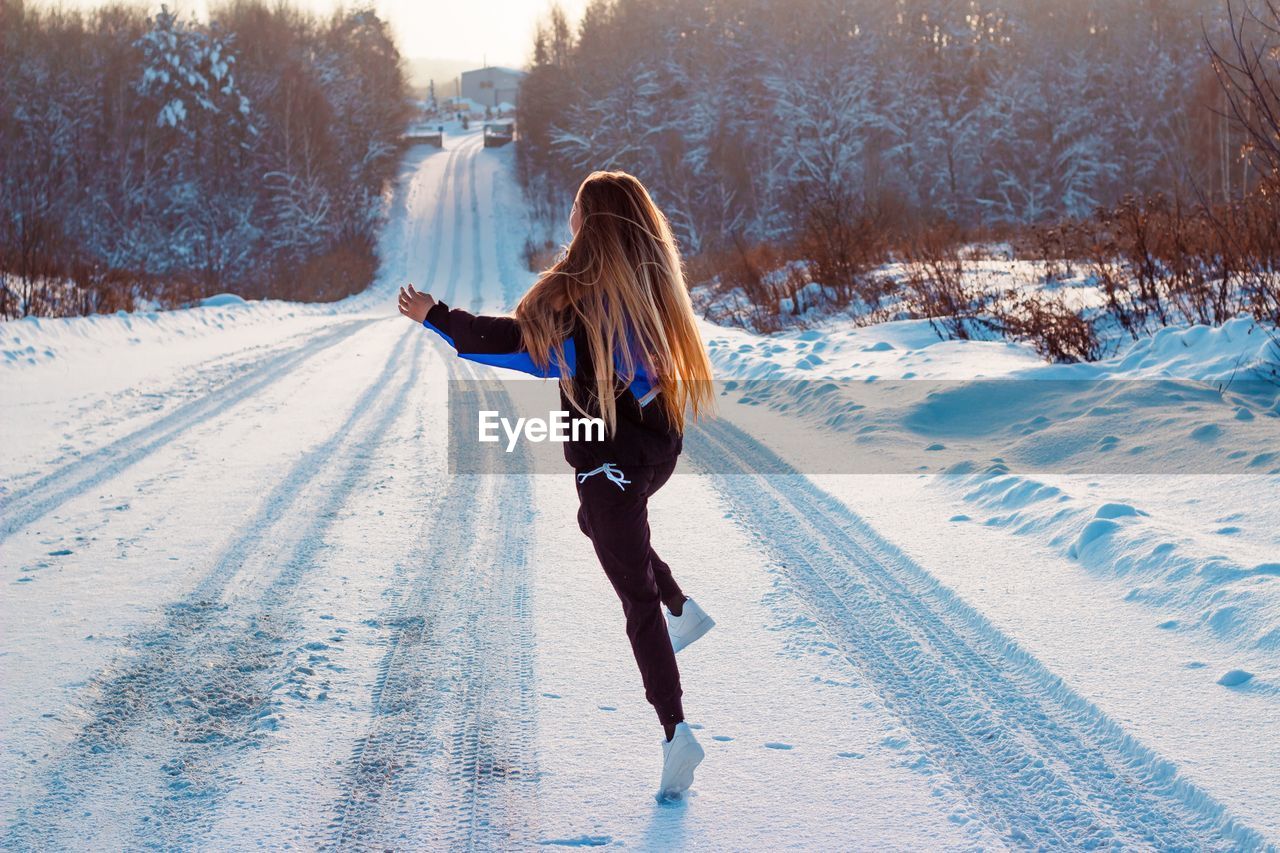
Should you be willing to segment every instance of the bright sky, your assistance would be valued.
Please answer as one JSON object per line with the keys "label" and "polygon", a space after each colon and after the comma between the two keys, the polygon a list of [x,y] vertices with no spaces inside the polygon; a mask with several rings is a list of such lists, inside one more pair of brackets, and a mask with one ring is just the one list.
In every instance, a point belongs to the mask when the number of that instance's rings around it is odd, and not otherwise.
{"label": "bright sky", "polygon": [[[551,6],[551,0],[405,0],[372,0],[375,9],[393,23],[403,56],[410,58],[470,60],[478,66],[486,60],[491,65],[523,66],[531,56],[533,35],[537,21],[546,15]],[[202,17],[211,0],[170,0],[169,7],[177,12]],[[339,5],[338,0],[292,0],[296,5],[326,13]],[[559,0],[572,23],[579,20],[588,0]],[[87,7],[102,5],[106,0],[71,0],[72,4]],[[345,6],[363,5],[361,0],[346,0]],[[157,9],[160,3],[147,3]]]}
{"label": "bright sky", "polygon": [[[412,58],[474,59],[478,64],[485,59],[492,65],[523,66],[531,56],[533,35],[537,21],[546,15],[551,6],[550,0],[456,0],[450,3],[438,0],[375,0],[377,10],[388,18],[396,28],[403,55]],[[560,0],[571,21],[578,22],[587,0]]]}

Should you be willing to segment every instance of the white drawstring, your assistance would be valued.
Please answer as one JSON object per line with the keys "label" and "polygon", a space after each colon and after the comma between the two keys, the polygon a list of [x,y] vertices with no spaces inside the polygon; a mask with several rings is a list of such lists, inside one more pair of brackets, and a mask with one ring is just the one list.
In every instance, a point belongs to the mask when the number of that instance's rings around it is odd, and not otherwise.
{"label": "white drawstring", "polygon": [[590,472],[578,473],[578,481],[580,484],[590,477],[603,472],[609,480],[618,486],[621,490],[625,491],[625,485],[630,484],[630,481],[624,478],[624,472],[618,468],[612,463],[605,463]]}

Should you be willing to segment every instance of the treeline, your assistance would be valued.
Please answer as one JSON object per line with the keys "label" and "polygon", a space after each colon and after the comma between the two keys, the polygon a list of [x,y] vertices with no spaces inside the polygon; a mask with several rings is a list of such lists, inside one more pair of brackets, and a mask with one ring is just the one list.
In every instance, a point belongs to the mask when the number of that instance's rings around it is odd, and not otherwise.
{"label": "treeline", "polygon": [[824,221],[1019,223],[1082,216],[1129,195],[1196,187],[1229,196],[1249,179],[1237,157],[1229,121],[1213,111],[1227,106],[1205,52],[1203,26],[1216,33],[1226,20],[1221,0],[664,0],[592,0],[576,33],[555,13],[540,31],[521,102],[523,176],[536,195],[554,192],[589,168],[615,166],[634,170],[661,192],[688,250],[696,251],[738,235],[754,241],[790,237],[810,223],[825,231]]}
{"label": "treeline", "polygon": [[[529,199],[548,221],[559,221],[577,184],[590,168],[623,168],[643,178],[673,221],[696,280],[712,280],[745,296],[743,323],[774,328],[820,284],[823,300],[873,316],[886,302],[915,316],[959,318],[945,334],[962,335],[984,316],[1010,336],[1030,337],[1053,358],[1091,357],[1099,352],[1090,319],[1058,302],[972,293],[964,277],[964,243],[997,239],[1036,254],[1053,248],[1095,260],[1118,324],[1133,333],[1164,320],[1219,318],[1244,309],[1276,322],[1275,279],[1280,252],[1274,163],[1265,156],[1276,135],[1280,29],[1274,1],[1152,0],[592,0],[576,29],[554,10],[536,35],[533,66],[521,92],[519,174]],[[891,281],[875,271],[891,259],[904,263],[908,280]]]}
{"label": "treeline", "polygon": [[226,289],[245,296],[329,300],[363,289],[373,276],[375,238],[406,117],[406,86],[401,60],[387,24],[371,11],[340,12],[322,19],[281,4],[236,0],[212,10],[209,23],[188,21],[163,8],[152,18],[139,6],[113,5],[89,12],[26,6],[19,0],[0,2],[0,317],[129,309],[140,299],[171,305]]}

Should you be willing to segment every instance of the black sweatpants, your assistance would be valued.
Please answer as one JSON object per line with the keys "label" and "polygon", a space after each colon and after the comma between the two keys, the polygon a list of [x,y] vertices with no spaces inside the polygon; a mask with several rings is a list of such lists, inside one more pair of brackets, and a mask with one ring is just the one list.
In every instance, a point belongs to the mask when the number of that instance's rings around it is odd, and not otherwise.
{"label": "black sweatpants", "polygon": [[579,527],[591,540],[601,564],[621,602],[626,621],[626,630],[645,688],[645,694],[663,724],[673,724],[684,720],[679,673],[661,607],[662,603],[682,602],[684,597],[669,568],[651,548],[646,501],[669,479],[677,463],[673,461],[653,467],[607,465],[594,469],[577,469],[576,477],[580,506],[578,514]]}

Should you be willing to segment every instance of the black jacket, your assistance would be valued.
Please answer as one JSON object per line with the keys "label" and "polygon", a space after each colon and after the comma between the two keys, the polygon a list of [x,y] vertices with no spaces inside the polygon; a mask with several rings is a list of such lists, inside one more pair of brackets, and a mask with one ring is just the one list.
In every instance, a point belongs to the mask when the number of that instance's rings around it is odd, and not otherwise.
{"label": "black jacket", "polygon": [[[682,435],[669,421],[662,407],[652,404],[658,391],[641,367],[636,377],[629,385],[619,379],[615,394],[617,419],[615,432],[601,441],[569,440],[564,447],[565,458],[575,469],[594,468],[608,462],[619,466],[658,465],[674,460],[682,450]],[[439,333],[462,357],[479,363],[516,370],[542,377],[559,377],[558,365],[543,369],[535,364],[524,347],[519,327],[514,318],[478,315],[437,302],[428,313],[423,325]],[[599,411],[593,400],[595,375],[583,329],[575,328],[572,338],[564,343],[567,368],[574,385],[575,396],[590,417],[598,417]],[[561,406],[572,418],[581,416],[560,388]]]}

